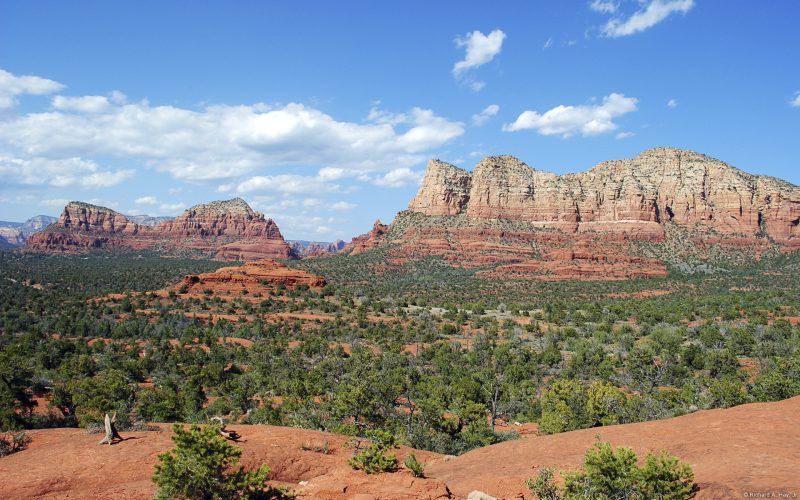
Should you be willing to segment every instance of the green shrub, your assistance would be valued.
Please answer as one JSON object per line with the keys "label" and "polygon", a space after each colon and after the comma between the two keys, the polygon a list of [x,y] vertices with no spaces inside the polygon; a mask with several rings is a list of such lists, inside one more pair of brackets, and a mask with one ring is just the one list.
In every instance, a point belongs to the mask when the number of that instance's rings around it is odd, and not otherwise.
{"label": "green shrub", "polygon": [[642,498],[661,498],[670,499],[689,498],[692,494],[694,487],[693,483],[694,475],[690,465],[680,462],[678,458],[663,451],[657,455],[648,452],[644,465],[639,469],[637,489]]}
{"label": "green shrub", "polygon": [[397,447],[396,438],[387,431],[377,430],[370,433],[372,438],[372,442],[367,448],[353,456],[348,461],[352,468],[358,470],[362,470],[369,474],[395,471],[398,465],[398,461],[395,455],[386,453],[389,449]]}
{"label": "green shrub", "polygon": [[8,432],[0,435],[0,457],[6,456],[25,449],[30,444],[32,440],[25,431],[20,431],[18,432]]}
{"label": "green shrub", "polygon": [[219,427],[214,425],[201,426],[193,425],[188,431],[178,424],[173,425],[175,448],[158,456],[160,462],[155,465],[155,472],[152,479],[159,488],[156,499],[185,498],[189,499],[236,498],[283,498],[283,493],[265,485],[269,472],[269,467],[263,464],[257,471],[247,472],[241,468],[233,471],[242,453],[241,449],[231,446],[219,433]]}
{"label": "green shrub", "polygon": [[526,481],[526,485],[531,491],[535,495],[542,500],[558,500],[560,497],[557,485],[554,480],[554,468],[542,467],[538,473],[536,479],[530,479]]}
{"label": "green shrub", "polygon": [[631,448],[623,447],[614,450],[609,443],[598,440],[585,454],[583,470],[565,474],[565,493],[567,498],[630,498],[634,495],[637,472],[637,457]]}
{"label": "green shrub", "polygon": [[425,464],[419,461],[413,452],[407,455],[404,461],[404,465],[411,471],[414,477],[425,478],[424,471]]}
{"label": "green shrub", "polygon": [[632,499],[677,499],[690,498],[694,490],[694,476],[690,466],[664,451],[657,455],[648,453],[643,466],[637,466],[637,457],[631,448],[620,447],[615,450],[609,443],[598,440],[585,454],[583,470],[565,474],[564,499],[599,498]]}

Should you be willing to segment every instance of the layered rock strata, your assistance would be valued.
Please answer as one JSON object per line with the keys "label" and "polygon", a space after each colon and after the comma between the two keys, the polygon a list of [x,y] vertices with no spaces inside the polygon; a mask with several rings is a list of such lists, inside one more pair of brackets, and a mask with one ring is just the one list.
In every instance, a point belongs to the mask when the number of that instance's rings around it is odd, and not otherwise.
{"label": "layered rock strata", "polygon": [[123,248],[138,249],[155,247],[173,250],[189,250],[224,260],[255,260],[265,258],[291,259],[293,255],[274,221],[251,209],[244,200],[238,198],[231,200],[195,205],[173,220],[166,220],[151,226],[137,224],[114,210],[80,202],[72,202],[66,205],[57,223],[30,238],[27,245],[30,250],[46,252],[75,252],[98,248]]}
{"label": "layered rock strata", "polygon": [[722,248],[735,248],[756,258],[777,248],[782,252],[800,248],[800,187],[773,178],[748,174],[720,161],[695,152],[659,147],[644,152],[633,159],[604,162],[582,173],[561,175],[535,170],[512,156],[486,157],[470,172],[438,160],[431,160],[419,190],[406,211],[399,213],[392,226],[356,238],[349,246],[354,254],[385,245],[387,262],[397,265],[434,255],[457,266],[479,268],[478,274],[488,277],[530,277],[538,279],[613,279],[662,277],[668,274],[663,258],[641,250],[644,243],[666,248],[679,243],[690,247],[694,257],[702,259]]}
{"label": "layered rock strata", "polygon": [[299,270],[291,269],[284,265],[269,259],[265,259],[234,267],[224,267],[212,272],[186,276],[182,284],[178,286],[180,293],[188,294],[239,295],[244,291],[248,293],[260,293],[264,294],[281,286],[290,289],[303,285],[313,288],[322,288],[326,284],[324,278]]}
{"label": "layered rock strata", "polygon": [[433,216],[466,214],[470,218],[518,220],[571,232],[600,232],[629,233],[636,237],[659,237],[664,233],[660,226],[667,222],[714,231],[721,234],[754,236],[765,233],[781,243],[800,238],[800,188],[782,180],[749,174],[720,161],[695,152],[669,148],[655,148],[644,152],[633,159],[604,162],[582,173],[561,175],[535,170],[512,156],[486,157],[471,173],[437,160],[431,160],[418,194],[410,203],[408,210]]}

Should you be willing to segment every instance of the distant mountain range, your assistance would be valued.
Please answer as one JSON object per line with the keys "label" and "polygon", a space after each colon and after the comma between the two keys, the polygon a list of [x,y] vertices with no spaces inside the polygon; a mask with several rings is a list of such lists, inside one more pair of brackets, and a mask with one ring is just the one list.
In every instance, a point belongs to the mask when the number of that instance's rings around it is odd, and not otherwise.
{"label": "distant mountain range", "polygon": [[753,261],[768,253],[774,255],[800,249],[800,188],[780,179],[750,174],[701,153],[671,148],[657,148],[645,151],[632,159],[606,161],[582,173],[559,175],[537,170],[510,155],[483,158],[471,172],[438,160],[431,160],[417,195],[411,201],[407,210],[399,213],[389,227],[376,222],[371,232],[354,239],[342,252],[353,255],[377,248],[383,248],[382,265],[398,266],[428,257],[438,257],[454,266],[473,268],[488,279],[504,278],[556,280],[565,279],[617,279],[667,276],[667,262],[679,265],[711,261]]}
{"label": "distant mountain range", "polygon": [[[285,241],[275,222],[254,211],[240,198],[197,205],[176,218],[128,217],[107,208],[79,202],[68,203],[57,222],[27,238],[28,250],[47,252],[76,252],[91,249],[137,248],[186,249],[219,259],[251,261],[262,258],[307,258],[338,252],[353,256],[380,248],[380,268],[404,265],[409,262],[435,256],[454,266],[473,268],[489,279],[507,277],[527,279],[613,279],[666,277],[667,264],[737,259],[747,261],[800,249],[800,188],[780,179],[750,174],[701,153],[671,148],[654,148],[629,159],[603,162],[585,172],[561,175],[535,170],[513,156],[492,156],[481,160],[471,172],[438,160],[431,160],[417,195],[411,201],[407,210],[400,212],[390,226],[377,221],[371,231],[349,242]],[[10,239],[19,246],[21,239]]]}
{"label": "distant mountain range", "polygon": [[44,228],[58,220],[56,217],[44,215],[38,215],[23,222],[18,222],[0,221],[0,249],[11,248],[23,245],[29,236],[44,229]]}

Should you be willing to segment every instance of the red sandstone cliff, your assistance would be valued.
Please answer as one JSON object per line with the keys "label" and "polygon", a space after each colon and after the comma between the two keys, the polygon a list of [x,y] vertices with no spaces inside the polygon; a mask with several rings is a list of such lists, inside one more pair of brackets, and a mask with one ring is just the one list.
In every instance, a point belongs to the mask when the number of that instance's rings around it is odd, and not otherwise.
{"label": "red sandstone cliff", "polygon": [[486,157],[470,172],[437,160],[430,161],[420,189],[405,212],[400,213],[390,228],[353,239],[353,254],[383,245],[387,247],[387,262],[396,264],[436,255],[458,267],[491,267],[479,273],[488,277],[531,277],[539,279],[614,279],[667,276],[665,262],[651,253],[644,256],[637,242],[652,242],[665,248],[676,241],[702,260],[714,252],[716,247],[736,247],[753,259],[775,247],[784,251],[800,248],[800,187],[769,177],[752,175],[699,153],[669,148],[647,150],[633,159],[604,162],[582,173],[561,175],[539,171],[510,156]]}
{"label": "red sandstone cliff", "polygon": [[80,202],[72,202],[66,205],[58,221],[42,232],[31,236],[27,243],[29,250],[47,252],[76,252],[93,248],[127,248],[136,249],[157,247],[178,250],[190,250],[225,260],[255,260],[265,258],[293,258],[292,250],[284,240],[275,222],[252,210],[244,200],[238,198],[227,201],[217,201],[192,207],[173,220],[162,222],[153,226],[138,225],[123,215],[110,209]]}
{"label": "red sandstone cliff", "polygon": [[379,219],[374,222],[372,230],[362,235],[353,238],[350,243],[345,246],[342,250],[343,253],[347,253],[350,255],[355,255],[376,248],[382,244],[384,234],[389,230],[390,226],[382,224]]}
{"label": "red sandstone cliff", "polygon": [[673,222],[693,229],[700,228],[723,234],[751,236],[764,233],[784,244],[800,237],[800,188],[779,179],[749,174],[720,161],[695,152],[669,148],[655,148],[644,152],[632,159],[603,162],[583,173],[560,175],[535,170],[512,156],[486,157],[471,173],[437,160],[430,161],[420,190],[409,206],[410,211],[436,216],[466,214],[469,218],[518,220],[574,232],[590,231],[661,235],[663,222]]}

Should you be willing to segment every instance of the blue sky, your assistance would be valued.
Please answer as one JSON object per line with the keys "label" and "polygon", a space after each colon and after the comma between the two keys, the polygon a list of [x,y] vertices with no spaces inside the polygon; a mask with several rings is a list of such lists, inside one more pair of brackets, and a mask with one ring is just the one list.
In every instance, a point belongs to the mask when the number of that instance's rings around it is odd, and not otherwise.
{"label": "blue sky", "polygon": [[628,0],[465,2],[212,2],[0,1],[0,6],[0,220],[22,220],[39,213],[57,215],[66,200],[88,200],[127,213],[174,215],[196,203],[239,196],[277,221],[285,237],[318,240],[346,239],[370,229],[373,219],[391,220],[414,195],[428,158],[438,158],[471,169],[484,155],[513,154],[537,169],[563,173],[584,170],[603,160],[625,158],[657,145],[697,150],[750,172],[777,176],[800,185],[800,67],[798,63],[800,3],[793,1]]}

